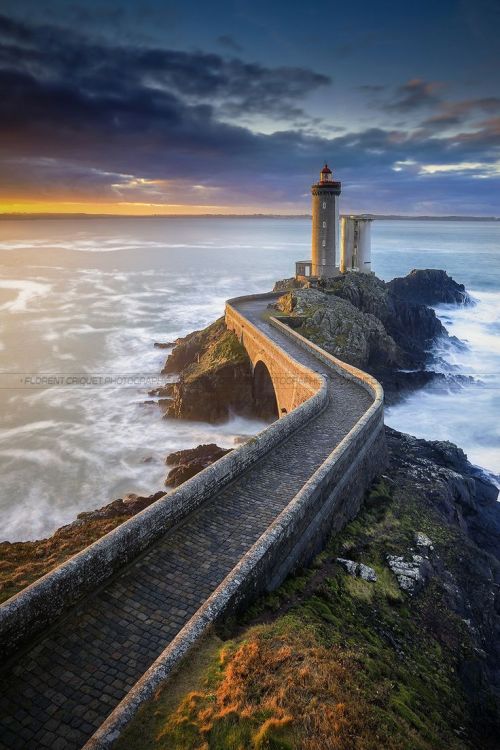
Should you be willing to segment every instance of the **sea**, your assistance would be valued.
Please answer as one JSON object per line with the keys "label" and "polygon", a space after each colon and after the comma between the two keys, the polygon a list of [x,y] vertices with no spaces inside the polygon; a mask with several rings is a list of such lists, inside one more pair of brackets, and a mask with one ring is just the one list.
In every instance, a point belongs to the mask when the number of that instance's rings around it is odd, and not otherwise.
{"label": "sea", "polygon": [[[227,297],[271,289],[275,281],[293,275],[295,262],[310,256],[310,220],[306,218],[126,218],[6,220],[0,222],[0,540],[20,541],[45,537],[83,511],[97,508],[128,492],[148,495],[162,488],[166,472],[165,457],[169,452],[211,441],[230,448],[264,427],[264,423],[235,416],[222,426],[165,419],[157,405],[148,403],[148,391],[167,379],[159,374],[169,350],[153,346],[155,342],[168,343],[221,317]],[[466,345],[437,345],[436,360],[442,372],[472,376],[471,382],[457,389],[427,388],[414,393],[402,403],[387,409],[386,422],[392,427],[424,438],[453,441],[463,448],[471,462],[497,477],[500,467],[500,222],[379,220],[373,223],[372,268],[385,281],[416,268],[440,268],[465,285],[475,302],[475,306],[440,306],[435,310],[450,333]]]}

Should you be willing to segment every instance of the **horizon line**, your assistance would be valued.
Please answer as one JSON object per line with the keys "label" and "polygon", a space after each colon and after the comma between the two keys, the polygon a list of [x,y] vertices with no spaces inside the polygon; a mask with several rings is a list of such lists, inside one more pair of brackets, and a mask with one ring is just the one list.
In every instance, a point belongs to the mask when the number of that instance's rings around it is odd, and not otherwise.
{"label": "horizon line", "polygon": [[[31,220],[52,219],[155,219],[188,218],[192,219],[221,218],[229,219],[236,218],[285,218],[289,219],[312,218],[312,213],[291,214],[283,213],[258,213],[244,214],[210,213],[202,214],[198,213],[190,214],[127,214],[102,213],[68,212],[0,212],[0,220],[12,220],[27,219]],[[500,216],[486,216],[451,214],[378,214],[365,212],[360,215],[380,220],[435,220],[474,221],[500,221]],[[357,215],[353,212],[347,212],[344,216]]]}

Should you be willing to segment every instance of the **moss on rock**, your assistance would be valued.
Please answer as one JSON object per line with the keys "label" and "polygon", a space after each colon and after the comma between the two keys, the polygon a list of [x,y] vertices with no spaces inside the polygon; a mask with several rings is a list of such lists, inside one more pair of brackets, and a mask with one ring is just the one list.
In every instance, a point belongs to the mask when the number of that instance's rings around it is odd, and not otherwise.
{"label": "moss on rock", "polygon": [[[255,748],[361,750],[464,750],[494,748],[499,725],[494,699],[496,670],[494,636],[498,622],[494,602],[498,562],[474,543],[476,531],[468,531],[460,510],[470,482],[475,483],[472,467],[456,452],[443,453],[438,445],[388,431],[391,465],[387,475],[374,484],[358,517],[333,538],[311,566],[286,580],[279,590],[259,600],[235,621],[228,622],[200,648],[208,657],[204,667],[194,673],[189,663],[142,709],[117,744],[117,750],[156,750],[167,747],[216,749]],[[426,541],[425,534],[433,544],[427,551],[431,573],[424,586],[410,594],[401,589],[387,562],[387,553],[407,554]],[[351,577],[336,561],[337,556],[350,557],[373,567],[378,574],[375,583]],[[456,482],[450,495],[450,463],[458,461],[463,483],[462,491]],[[488,507],[490,502],[478,484],[475,490],[477,524],[481,526],[479,506]],[[478,653],[480,645],[490,651],[482,656]],[[455,507],[455,517],[450,519],[449,508]]]}

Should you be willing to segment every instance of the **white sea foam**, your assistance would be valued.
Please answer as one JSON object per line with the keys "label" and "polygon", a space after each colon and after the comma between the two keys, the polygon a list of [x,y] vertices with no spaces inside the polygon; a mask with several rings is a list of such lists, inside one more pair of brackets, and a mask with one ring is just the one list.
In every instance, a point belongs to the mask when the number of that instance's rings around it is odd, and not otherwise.
{"label": "white sea foam", "polygon": [[[7,361],[10,371],[34,373],[59,372],[99,374],[141,373],[158,376],[168,351],[152,348],[155,341],[169,341],[207,324],[222,314],[226,298],[271,288],[276,279],[292,275],[294,260],[307,256],[310,238],[310,221],[230,220],[36,222],[37,236],[32,238],[33,223],[9,223],[0,246],[0,254],[6,250],[5,282],[20,280],[21,287],[3,286],[15,292],[18,310],[1,309],[2,370]],[[164,419],[157,406],[143,406],[148,390],[112,385],[105,387],[55,387],[35,389],[0,390],[0,406],[3,418],[0,434],[0,504],[4,537],[12,540],[40,537],[73,520],[78,512],[98,507],[130,491],[149,494],[163,487],[166,470],[164,459],[169,452],[212,441],[227,447],[264,427],[262,422],[237,418],[218,426]],[[468,349],[441,348],[442,368],[472,375],[485,383],[447,394],[426,389],[388,412],[388,421],[396,427],[430,438],[452,439],[466,449],[472,461],[493,470],[498,463],[498,383],[495,376],[500,361],[496,294],[500,289],[499,226],[445,225],[438,223],[374,222],[374,270],[385,279],[405,274],[414,267],[444,267],[478,297],[478,307],[438,309],[452,335],[469,340]],[[13,280],[12,254],[19,258]],[[488,277],[474,269],[488,267]]]}
{"label": "white sea foam", "polygon": [[0,312],[22,312],[26,310],[29,302],[35,298],[48,294],[51,288],[50,284],[43,283],[33,280],[5,279],[0,279],[0,288],[18,290],[18,294],[14,300],[5,302],[0,308]]}
{"label": "white sea foam", "polygon": [[472,293],[477,303],[473,307],[448,305],[438,307],[436,311],[451,335],[455,336],[467,346],[450,344],[441,340],[434,350],[439,359],[433,369],[473,378],[473,382],[461,386],[458,390],[454,387],[447,392],[440,388],[430,387],[414,393],[401,404],[386,410],[386,421],[395,428],[427,439],[452,440],[465,450],[471,462],[485,468],[495,476],[500,474],[500,341],[494,329],[500,330],[500,293],[477,290]]}

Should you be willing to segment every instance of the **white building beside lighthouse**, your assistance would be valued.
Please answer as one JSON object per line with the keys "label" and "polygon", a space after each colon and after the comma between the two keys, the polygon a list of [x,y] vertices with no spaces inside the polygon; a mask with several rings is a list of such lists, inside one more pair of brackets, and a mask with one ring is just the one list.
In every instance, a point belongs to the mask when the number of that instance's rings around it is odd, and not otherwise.
{"label": "white building beside lighthouse", "polygon": [[371,273],[371,226],[372,218],[364,215],[351,215],[341,217],[341,254],[340,271],[344,273],[351,271],[356,271],[364,273]]}

